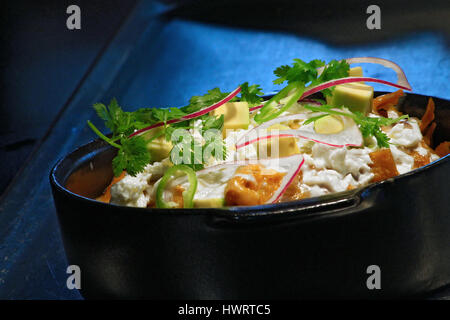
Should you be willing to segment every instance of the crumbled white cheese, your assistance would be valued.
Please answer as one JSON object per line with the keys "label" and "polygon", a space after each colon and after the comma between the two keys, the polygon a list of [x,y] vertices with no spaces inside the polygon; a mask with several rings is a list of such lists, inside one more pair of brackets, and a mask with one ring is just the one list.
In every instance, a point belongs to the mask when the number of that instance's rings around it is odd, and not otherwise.
{"label": "crumbled white cheese", "polygon": [[304,154],[305,163],[302,168],[303,178],[303,183],[311,187],[317,186],[321,188],[311,189],[315,195],[323,194],[333,192],[345,191],[350,187],[358,187],[366,184],[373,178],[369,165],[371,161],[369,154],[373,150],[369,148],[337,148],[317,143],[313,143],[311,150],[311,154]]}
{"label": "crumbled white cheese", "polygon": [[144,171],[138,174],[134,177],[130,175],[126,174],[124,178],[111,187],[111,203],[128,206],[141,207],[146,207],[150,199],[153,187],[151,181],[154,181],[160,178],[171,164],[169,159],[165,159],[161,162],[156,162],[145,167]]}
{"label": "crumbled white cheese", "polygon": [[401,174],[405,173],[411,170],[414,164],[414,158],[406,153],[402,151],[397,147],[394,145],[390,145],[390,149],[395,163],[396,163],[397,171]]}
{"label": "crumbled white cheese", "polygon": [[122,205],[138,207],[146,207],[149,199],[149,196],[145,193],[149,187],[148,181],[152,175],[145,172],[137,174],[135,177],[127,175],[121,180],[117,183],[112,186],[111,191],[111,203]]}
{"label": "crumbled white cheese", "polygon": [[408,122],[402,121],[394,125],[391,130],[388,131],[387,134],[390,139],[391,144],[399,145],[410,148],[417,146],[422,139],[423,138],[418,124],[415,119],[410,119]]}

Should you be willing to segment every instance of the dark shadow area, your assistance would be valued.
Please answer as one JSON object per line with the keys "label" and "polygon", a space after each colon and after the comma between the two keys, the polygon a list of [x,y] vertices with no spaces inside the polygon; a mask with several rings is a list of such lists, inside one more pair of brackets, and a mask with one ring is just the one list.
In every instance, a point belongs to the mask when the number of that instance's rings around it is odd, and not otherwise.
{"label": "dark shadow area", "polygon": [[[44,136],[52,122],[90,68],[109,42],[134,5],[135,1],[90,1],[84,0],[68,1],[55,0],[33,1],[18,0],[14,1],[2,1],[0,5],[0,37],[2,45],[0,56],[0,117],[2,124],[0,128],[0,158],[3,164],[0,170],[0,194],[2,193],[40,139]],[[66,19],[70,16],[66,12],[67,7],[74,4],[81,8],[81,30],[67,30]]]}
{"label": "dark shadow area", "polygon": [[[217,1],[203,0],[195,0],[191,1],[168,1],[177,3],[180,5],[167,14],[167,18],[180,18],[197,21],[221,24],[233,27],[240,27],[289,32],[299,35],[315,37],[339,45],[358,44],[384,40],[414,31],[441,31],[449,40],[450,34],[450,1],[440,0],[430,0],[426,1],[414,0],[381,0],[377,1],[359,0],[336,1],[330,0],[317,1],[311,0],[299,0],[295,1],[281,0],[277,1],[259,0],[221,0]],[[370,4],[377,4],[381,10],[381,30],[369,30],[366,26],[366,22],[370,14],[365,12]]]}

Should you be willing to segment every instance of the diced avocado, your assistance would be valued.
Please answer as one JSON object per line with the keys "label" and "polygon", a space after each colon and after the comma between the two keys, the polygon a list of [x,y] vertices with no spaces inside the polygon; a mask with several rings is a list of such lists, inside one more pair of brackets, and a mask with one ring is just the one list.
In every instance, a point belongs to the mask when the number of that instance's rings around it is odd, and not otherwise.
{"label": "diced avocado", "polygon": [[326,116],[321,118],[315,121],[314,126],[314,128],[317,133],[324,134],[332,134],[337,133],[343,130],[344,126],[342,121],[337,117],[332,115],[328,115]]}
{"label": "diced avocado", "polygon": [[[278,140],[278,156],[281,157],[289,156],[291,155],[300,153],[300,151],[296,139],[293,137],[283,137],[279,138],[274,138],[262,140],[258,143],[257,148],[258,156],[264,156],[267,149],[267,157],[277,156],[274,150],[274,154],[272,156],[272,144],[275,144]],[[281,131],[282,130],[290,130],[290,128],[281,124],[275,124],[267,128],[268,131],[277,130]],[[262,152],[262,154],[259,153]]]}
{"label": "diced avocado", "polygon": [[210,208],[223,207],[225,204],[225,199],[223,198],[219,198],[199,199],[195,199],[195,197],[193,201],[195,209],[196,208]]}
{"label": "diced avocado", "polygon": [[160,161],[168,157],[173,146],[171,142],[166,140],[164,134],[163,134],[156,138],[152,139],[152,137],[161,133],[162,128],[155,128],[150,130],[143,135],[145,139],[150,140],[147,144],[147,148],[151,154],[152,161]]}
{"label": "diced avocado", "polygon": [[[363,71],[361,67],[352,67],[354,68],[350,68],[349,73],[349,77],[362,77],[363,75]],[[327,96],[327,103],[330,104],[331,102],[331,97]],[[343,84],[345,85],[339,85],[335,87],[343,86],[347,86],[349,84]],[[364,84],[364,82],[356,82],[359,83]]]}
{"label": "diced avocado", "polygon": [[[358,111],[364,114],[368,114],[372,108],[373,96],[374,89],[370,86],[363,83],[365,82],[359,82],[355,83],[352,83],[340,85],[335,86],[332,97],[327,97],[327,103],[331,105],[338,106],[344,106],[348,108],[352,111]],[[363,76],[362,67],[355,67],[350,69],[349,76]]]}
{"label": "diced avocado", "polygon": [[223,128],[224,136],[226,136],[227,130],[248,129],[250,121],[249,112],[249,107],[247,102],[228,102],[216,109],[210,113],[215,116],[224,115],[224,124]]}
{"label": "diced avocado", "polygon": [[349,76],[354,77],[361,77],[363,76],[363,72],[361,67],[352,67],[354,68],[350,68],[349,72]]}
{"label": "diced avocado", "polygon": [[352,111],[358,111],[364,114],[369,113],[372,107],[374,89],[370,86],[364,84],[358,83],[349,83],[351,84],[340,85],[336,86],[333,92],[333,96],[331,98],[330,104],[336,106],[344,106],[348,108]]}

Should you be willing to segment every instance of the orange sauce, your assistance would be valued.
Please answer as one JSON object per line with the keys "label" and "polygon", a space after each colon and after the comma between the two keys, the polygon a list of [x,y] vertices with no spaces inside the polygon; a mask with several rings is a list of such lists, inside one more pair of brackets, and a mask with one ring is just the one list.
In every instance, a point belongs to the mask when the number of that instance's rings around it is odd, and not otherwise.
{"label": "orange sauce", "polygon": [[109,203],[111,199],[111,187],[115,184],[121,180],[125,177],[125,171],[124,171],[117,177],[113,177],[112,181],[111,182],[105,190],[102,195],[96,198],[97,201],[106,202],[104,203]]}
{"label": "orange sauce", "polygon": [[178,185],[174,187],[174,188],[172,196],[172,201],[176,203],[178,208],[183,208],[184,204],[183,196],[184,188],[180,185]]}

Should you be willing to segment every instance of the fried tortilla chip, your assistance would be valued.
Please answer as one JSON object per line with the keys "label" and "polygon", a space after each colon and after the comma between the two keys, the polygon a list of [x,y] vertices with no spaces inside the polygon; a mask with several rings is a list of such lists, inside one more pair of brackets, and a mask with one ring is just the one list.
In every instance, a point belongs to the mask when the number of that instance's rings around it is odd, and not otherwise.
{"label": "fried tortilla chip", "polygon": [[372,111],[375,113],[380,115],[384,117],[387,117],[387,111],[392,110],[393,110],[397,112],[399,111],[394,107],[398,104],[399,98],[403,96],[403,90],[397,90],[395,92],[379,96],[373,100],[373,104]]}
{"label": "fried tortilla chip", "polygon": [[445,141],[438,145],[435,150],[436,154],[440,157],[443,157],[450,153],[450,141]]}
{"label": "fried tortilla chip", "polygon": [[426,110],[421,120],[420,129],[422,133],[423,134],[424,134],[426,129],[431,123],[435,118],[435,113],[434,115],[435,110],[435,106],[434,102],[432,98],[429,98]]}
{"label": "fried tortilla chip", "polygon": [[436,122],[433,122],[426,130],[423,137],[424,142],[429,146],[431,146],[433,141],[433,134],[436,127]]}
{"label": "fried tortilla chip", "polygon": [[373,163],[368,165],[371,167],[374,176],[371,181],[376,182],[380,181],[397,176],[399,173],[398,171],[390,149],[386,148],[369,153],[369,155]]}

